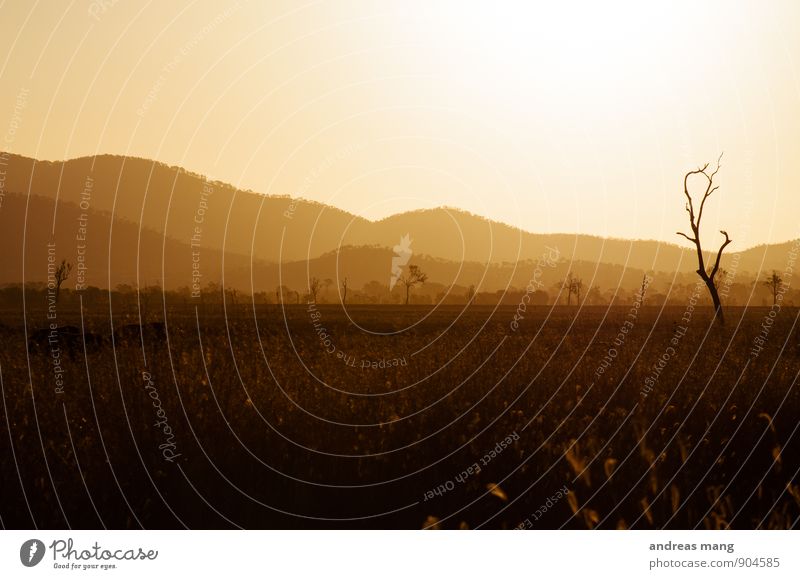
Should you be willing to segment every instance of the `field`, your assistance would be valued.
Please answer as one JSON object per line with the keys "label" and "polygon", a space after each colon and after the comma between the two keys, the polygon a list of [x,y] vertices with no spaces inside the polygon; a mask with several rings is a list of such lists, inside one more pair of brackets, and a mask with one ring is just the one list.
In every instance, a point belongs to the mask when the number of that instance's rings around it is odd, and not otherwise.
{"label": "field", "polygon": [[44,310],[8,308],[0,314],[2,405],[0,434],[2,526],[12,528],[537,528],[785,528],[796,526],[800,512],[800,445],[798,439],[800,348],[796,309],[784,308],[770,319],[770,308],[727,309],[726,327],[714,325],[709,308],[656,307],[530,308],[513,324],[516,308],[387,306],[277,305],[204,308],[170,307],[139,322],[132,310],[109,317],[109,308],[87,303],[81,308],[58,309],[58,326],[71,326],[52,344],[35,331],[48,327]]}

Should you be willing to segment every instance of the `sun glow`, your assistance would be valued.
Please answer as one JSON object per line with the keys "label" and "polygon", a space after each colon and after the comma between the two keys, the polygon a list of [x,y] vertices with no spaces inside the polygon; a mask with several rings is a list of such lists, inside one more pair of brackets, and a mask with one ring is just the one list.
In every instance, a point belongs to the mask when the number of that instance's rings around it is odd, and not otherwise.
{"label": "sun glow", "polygon": [[719,66],[719,57],[736,58],[739,49],[730,36],[730,26],[737,15],[721,13],[726,26],[706,27],[707,19],[714,17],[712,7],[673,3],[632,2],[503,3],[437,3],[412,17],[424,50],[414,56],[422,61],[436,61],[440,73],[449,77],[454,86],[468,90],[464,96],[497,101],[506,114],[542,117],[542,109],[558,117],[567,114],[585,118],[610,118],[621,112],[627,115],[651,108],[655,102],[669,101],[693,89],[708,72],[703,60],[711,67]]}
{"label": "sun glow", "polygon": [[[60,159],[105,152],[154,158],[264,193],[310,198],[374,219],[407,210],[446,204],[531,230],[674,240],[675,223],[682,223],[680,178],[686,171],[725,153],[719,201],[708,217],[710,228],[735,227],[748,206],[753,223],[751,244],[791,238],[797,232],[792,212],[775,209],[795,203],[799,187],[800,77],[794,57],[800,50],[800,5],[790,0],[762,6],[759,2],[470,2],[410,0],[406,2],[240,3],[222,7],[209,0],[200,0],[189,7],[138,8],[132,3],[117,3],[102,15],[102,27],[80,9],[67,11],[61,26],[24,27],[28,9],[21,4],[0,23],[0,40],[10,60],[1,78],[10,89],[0,95],[0,111],[13,111],[20,88],[30,89],[24,117],[10,150],[43,159]],[[19,33],[26,39],[25,49],[11,44]],[[53,17],[36,9],[31,22]]]}

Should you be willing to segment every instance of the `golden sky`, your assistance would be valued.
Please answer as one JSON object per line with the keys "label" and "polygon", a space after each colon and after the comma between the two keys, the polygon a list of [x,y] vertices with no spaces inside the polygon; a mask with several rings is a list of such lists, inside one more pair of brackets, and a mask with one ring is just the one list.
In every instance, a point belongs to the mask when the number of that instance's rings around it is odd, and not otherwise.
{"label": "golden sky", "polygon": [[708,245],[717,244],[716,229],[727,228],[735,242],[731,250],[798,237],[800,226],[800,2],[794,0],[722,2],[524,3],[305,1],[180,2],[15,0],[0,3],[0,148],[41,159],[62,159],[104,152],[153,158],[263,193],[295,195],[324,202],[373,219],[419,207],[451,205],[536,232],[574,232],[681,242],[674,231],[685,228],[681,184],[683,173],[724,153],[719,189],[706,213]]}

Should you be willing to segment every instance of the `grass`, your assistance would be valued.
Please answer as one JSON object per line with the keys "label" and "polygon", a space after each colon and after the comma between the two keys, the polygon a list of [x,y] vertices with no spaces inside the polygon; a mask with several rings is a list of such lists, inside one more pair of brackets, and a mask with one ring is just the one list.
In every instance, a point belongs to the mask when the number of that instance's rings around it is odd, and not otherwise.
{"label": "grass", "polygon": [[[103,339],[100,345],[62,357],[64,393],[56,393],[50,352],[28,353],[20,310],[8,308],[0,318],[2,393],[0,444],[3,495],[0,511],[4,527],[217,528],[515,528],[538,512],[532,528],[786,528],[795,526],[800,512],[798,428],[800,356],[796,309],[782,309],[758,358],[750,354],[768,308],[728,309],[726,328],[713,326],[709,309],[698,308],[676,345],[673,341],[685,309],[643,307],[623,341],[614,344],[631,308],[530,308],[517,331],[509,327],[517,308],[353,306],[345,313],[339,306],[267,306],[214,309],[175,308],[146,322],[166,321],[168,344],[153,334],[112,347],[109,310],[87,304],[84,310],[59,311],[58,324],[79,326]],[[47,325],[44,312],[27,311],[28,334]],[[675,349],[648,390],[646,381],[670,344]],[[485,461],[497,444],[515,432],[519,438]],[[540,507],[564,486],[570,494],[545,509]],[[132,321],[128,316],[114,316],[114,328]]]}

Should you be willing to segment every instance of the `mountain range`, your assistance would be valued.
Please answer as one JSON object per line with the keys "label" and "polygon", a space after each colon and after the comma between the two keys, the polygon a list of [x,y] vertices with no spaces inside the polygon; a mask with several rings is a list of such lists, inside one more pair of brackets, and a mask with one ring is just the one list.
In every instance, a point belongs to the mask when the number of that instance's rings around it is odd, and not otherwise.
{"label": "mountain range", "polygon": [[[322,203],[285,196],[270,196],[213,181],[186,170],[146,159],[106,155],[51,162],[0,152],[0,241],[5,249],[0,283],[47,280],[48,257],[82,264],[82,284],[110,288],[118,284],[161,285],[170,288],[215,282],[247,291],[273,291],[278,284],[302,288],[310,276],[334,279],[348,278],[354,289],[374,280],[389,285],[394,246],[407,234],[410,238],[411,262],[422,267],[431,282],[443,287],[476,285],[481,291],[495,291],[510,285],[525,287],[543,256],[559,254],[559,264],[542,268],[544,285],[556,284],[570,270],[599,287],[637,287],[646,271],[667,282],[694,279],[696,260],[693,248],[650,240],[611,239],[579,234],[544,234],[522,230],[456,209],[444,207],[400,213],[374,222]],[[725,254],[722,267],[735,268],[737,275],[753,277],[761,272],[785,269],[790,243],[760,246]],[[66,286],[77,284],[76,269]]]}

